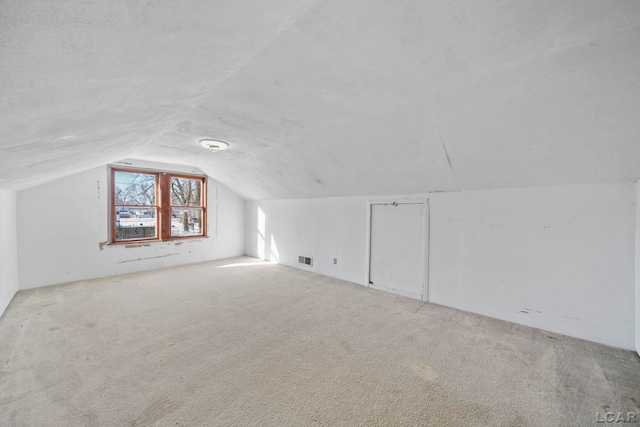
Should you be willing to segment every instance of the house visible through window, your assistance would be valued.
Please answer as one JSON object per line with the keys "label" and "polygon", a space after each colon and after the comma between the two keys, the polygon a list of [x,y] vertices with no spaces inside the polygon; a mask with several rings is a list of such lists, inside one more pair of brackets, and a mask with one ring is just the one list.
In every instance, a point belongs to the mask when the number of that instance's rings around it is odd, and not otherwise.
{"label": "house visible through window", "polygon": [[[170,178],[171,188],[171,213],[172,219],[171,236],[202,235],[202,227],[203,209],[202,196],[203,180],[186,177],[172,177]],[[179,219],[178,224],[174,222],[175,217]]]}
{"label": "house visible through window", "polygon": [[117,169],[112,170],[111,242],[121,242],[143,240],[165,240],[206,235],[206,194],[204,177],[163,172],[157,172]]}

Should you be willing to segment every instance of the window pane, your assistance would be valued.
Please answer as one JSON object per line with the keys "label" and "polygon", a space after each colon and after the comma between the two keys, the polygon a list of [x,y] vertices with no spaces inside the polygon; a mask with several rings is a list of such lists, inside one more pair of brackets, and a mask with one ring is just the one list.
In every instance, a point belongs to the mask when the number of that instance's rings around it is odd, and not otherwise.
{"label": "window pane", "polygon": [[200,208],[191,208],[189,209],[172,209],[171,230],[171,236],[186,236],[201,235],[203,234],[202,227],[202,220],[203,210]]}
{"label": "window pane", "polygon": [[171,196],[172,200],[171,204],[174,206],[202,206],[201,199],[201,195],[202,181],[198,179],[194,179],[171,177]]}
{"label": "window pane", "polygon": [[149,174],[120,171],[115,171],[114,177],[115,181],[114,185],[115,189],[115,205],[155,205],[156,191],[156,176],[153,174]]}
{"label": "window pane", "polygon": [[138,239],[153,238],[157,237],[157,213],[155,208],[147,208],[123,207],[118,206],[116,209],[115,218],[116,240],[125,240]]}

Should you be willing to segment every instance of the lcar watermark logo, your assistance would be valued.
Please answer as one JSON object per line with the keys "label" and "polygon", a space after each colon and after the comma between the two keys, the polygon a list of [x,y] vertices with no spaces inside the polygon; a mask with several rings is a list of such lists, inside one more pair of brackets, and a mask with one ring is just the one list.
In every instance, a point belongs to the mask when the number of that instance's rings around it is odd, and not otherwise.
{"label": "lcar watermark logo", "polygon": [[605,413],[596,412],[596,423],[636,423],[640,422],[640,418],[638,413],[634,412],[616,412],[618,413],[610,412],[603,412]]}

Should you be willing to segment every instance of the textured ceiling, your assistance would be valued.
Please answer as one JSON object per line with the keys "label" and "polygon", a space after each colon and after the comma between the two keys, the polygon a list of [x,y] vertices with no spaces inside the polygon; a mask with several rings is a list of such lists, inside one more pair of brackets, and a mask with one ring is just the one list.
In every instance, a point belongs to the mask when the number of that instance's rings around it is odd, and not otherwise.
{"label": "textured ceiling", "polygon": [[[86,169],[127,158],[194,166],[250,199],[394,194],[605,182],[634,182],[640,174],[640,1],[521,1],[323,0],[217,1],[174,0],[168,1],[0,1],[0,188],[18,190]],[[227,151],[212,154],[198,146],[199,138],[220,138],[232,144]]]}

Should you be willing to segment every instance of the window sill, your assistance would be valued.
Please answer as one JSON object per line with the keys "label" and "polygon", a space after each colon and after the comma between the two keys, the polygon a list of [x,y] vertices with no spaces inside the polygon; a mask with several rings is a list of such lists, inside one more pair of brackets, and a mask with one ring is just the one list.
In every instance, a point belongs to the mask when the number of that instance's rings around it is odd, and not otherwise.
{"label": "window sill", "polygon": [[194,242],[211,238],[208,236],[181,236],[165,240],[157,239],[144,239],[110,242],[101,242],[100,245],[101,250],[106,246],[122,247],[123,246],[127,248],[161,245],[179,245],[184,243],[185,241]]}

